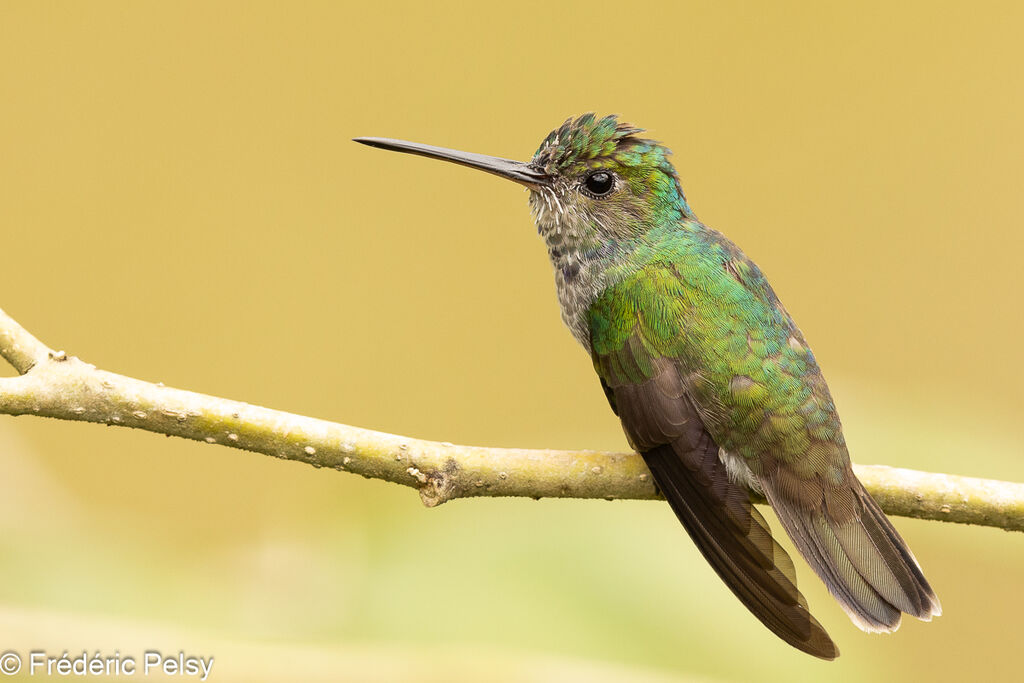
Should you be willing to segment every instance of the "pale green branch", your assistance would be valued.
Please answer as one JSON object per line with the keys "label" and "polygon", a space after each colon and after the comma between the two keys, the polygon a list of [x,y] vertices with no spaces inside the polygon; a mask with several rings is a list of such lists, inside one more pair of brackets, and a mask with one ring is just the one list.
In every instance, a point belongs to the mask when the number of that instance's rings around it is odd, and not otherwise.
{"label": "pale green branch", "polygon": [[28,372],[35,364],[47,358],[52,351],[44,344],[33,336],[0,308],[0,354],[21,374]]}
{"label": "pale green branch", "polygon": [[[418,488],[423,502],[430,507],[455,498],[479,496],[503,496],[623,499],[654,499],[658,496],[642,458],[636,454],[589,451],[539,450],[472,447],[408,438],[349,426],[145,382],[101,370],[43,345],[0,309],[0,352],[22,375],[0,379],[0,414],[31,415],[128,427],[242,449]],[[924,472],[881,466],[855,466],[856,473],[888,514],[1024,531],[1024,484]]]}

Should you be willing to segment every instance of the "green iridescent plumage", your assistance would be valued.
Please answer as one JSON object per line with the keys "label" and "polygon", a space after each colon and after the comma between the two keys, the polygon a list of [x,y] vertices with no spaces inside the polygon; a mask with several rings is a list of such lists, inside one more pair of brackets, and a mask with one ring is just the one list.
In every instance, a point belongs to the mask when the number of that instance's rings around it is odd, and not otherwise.
{"label": "green iridescent plumage", "polygon": [[637,383],[649,379],[653,371],[648,358],[669,357],[700,372],[705,382],[695,389],[697,402],[716,414],[709,430],[722,448],[745,458],[757,469],[761,454],[798,462],[815,441],[832,445],[836,459],[844,445],[835,409],[812,353],[758,268],[718,234],[694,222],[684,221],[648,234],[652,249],[645,250],[643,263],[626,278],[603,291],[588,312],[595,366],[602,379],[614,378],[622,364],[619,357],[634,333],[643,341],[643,350],[629,349],[634,357],[640,357],[642,374],[633,373],[628,379]]}
{"label": "green iridescent plumage", "polygon": [[839,651],[809,610],[797,587],[794,566],[751,501],[750,491],[763,493],[797,548],[856,624],[867,631],[892,631],[904,612],[926,620],[941,612],[938,601],[904,542],[853,474],[835,405],[811,350],[758,267],[724,236],[698,222],[687,203],[667,148],[640,136],[641,130],[616,119],[589,114],[567,121],[546,137],[529,164],[393,140],[361,139],[366,144],[448,160],[509,178],[530,188],[530,204],[553,265],[563,320],[590,354],[602,386],[632,445],[643,455],[659,487],[703,555],[736,596],[774,633],[805,652],[831,660]]}

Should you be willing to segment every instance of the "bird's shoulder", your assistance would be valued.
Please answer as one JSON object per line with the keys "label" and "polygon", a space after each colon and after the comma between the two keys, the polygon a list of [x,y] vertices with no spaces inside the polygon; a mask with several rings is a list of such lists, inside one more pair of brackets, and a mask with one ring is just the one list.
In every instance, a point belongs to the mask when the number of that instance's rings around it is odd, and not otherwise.
{"label": "bird's shoulder", "polygon": [[724,235],[694,222],[684,228],[652,230],[640,249],[636,248],[619,274],[613,274],[608,286],[593,300],[587,315],[594,351],[600,353],[621,348],[629,335],[637,331],[661,354],[685,355],[725,344],[720,351],[727,354],[730,344],[751,334],[756,338],[766,335],[787,339],[796,328],[760,268]]}
{"label": "bird's shoulder", "polygon": [[725,237],[709,229],[697,235],[669,236],[652,250],[652,256],[599,295],[588,312],[593,364],[607,390],[614,394],[615,387],[667,382],[666,377],[675,377],[719,445],[748,459],[757,459],[769,450],[783,458],[821,449],[820,459],[840,463],[846,459],[840,424],[830,393],[812,352],[757,265]]}

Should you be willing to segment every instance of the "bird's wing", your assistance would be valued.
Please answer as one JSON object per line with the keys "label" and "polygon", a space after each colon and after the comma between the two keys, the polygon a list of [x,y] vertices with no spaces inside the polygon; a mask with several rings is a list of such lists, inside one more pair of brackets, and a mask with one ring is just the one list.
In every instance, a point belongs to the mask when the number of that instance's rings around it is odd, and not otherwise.
{"label": "bird's wing", "polygon": [[744,605],[773,632],[796,648],[825,659],[835,659],[839,650],[809,611],[805,599],[797,588],[793,562],[772,537],[768,524],[751,503],[748,489],[731,480],[719,455],[719,447],[707,429],[685,386],[695,378],[684,376],[680,360],[657,353],[646,337],[657,333],[643,328],[643,316],[625,311],[591,309],[591,326],[594,363],[613,409],[617,413],[632,444],[642,453],[658,486],[705,558]]}
{"label": "bird's wing", "polygon": [[[927,620],[942,609],[908,548],[852,472],[837,413],[813,354],[759,269],[725,238],[709,231],[710,247],[696,259],[679,249],[666,260],[653,262],[605,291],[589,310],[593,360],[629,436],[646,457],[667,498],[673,485],[679,489],[679,497],[694,496],[680,482],[686,472],[666,456],[669,445],[690,471],[701,471],[697,481],[714,482],[713,471],[729,482],[727,468],[717,462],[719,447],[764,493],[798,549],[854,622],[867,631],[895,630],[902,611]],[[698,421],[710,440],[704,460],[693,461],[694,441],[678,443],[680,411]],[[687,509],[679,500],[672,505],[693,536],[696,523],[682,518]],[[666,398],[652,391],[652,382],[681,398]],[[724,577],[735,592],[737,577]],[[766,624],[765,616],[744,600]],[[685,405],[672,412],[673,401]]]}
{"label": "bird's wing", "polygon": [[[758,267],[724,237],[708,233],[724,250],[722,289],[738,284],[740,314],[733,314],[732,338],[745,337],[747,353],[731,356],[732,370],[719,375],[718,387],[705,392],[718,400],[706,402],[709,411],[721,411],[717,435],[723,446],[755,465],[757,482],[798,549],[856,625],[868,632],[892,631],[899,627],[902,611],[927,621],[942,610],[938,600],[904,541],[853,473],[837,411],[812,351]],[[696,316],[691,324],[702,326]]]}

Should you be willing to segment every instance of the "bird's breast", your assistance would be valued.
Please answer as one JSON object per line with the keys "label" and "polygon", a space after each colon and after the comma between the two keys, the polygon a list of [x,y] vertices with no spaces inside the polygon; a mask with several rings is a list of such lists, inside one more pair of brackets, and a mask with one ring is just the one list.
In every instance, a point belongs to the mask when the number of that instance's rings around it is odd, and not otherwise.
{"label": "bird's breast", "polygon": [[578,342],[589,352],[591,345],[586,315],[590,307],[607,285],[606,271],[600,264],[591,259],[582,258],[578,252],[551,248],[549,254],[554,270],[556,288],[562,319]]}

